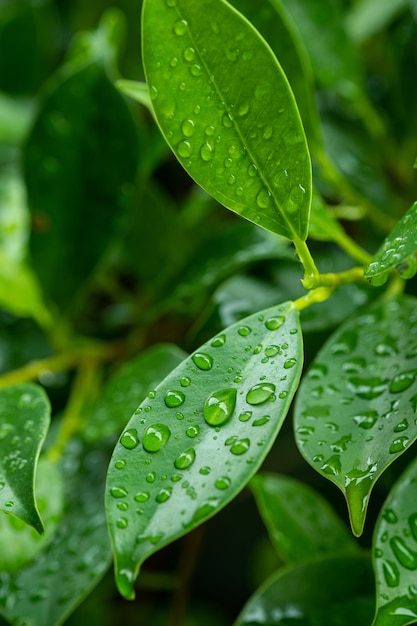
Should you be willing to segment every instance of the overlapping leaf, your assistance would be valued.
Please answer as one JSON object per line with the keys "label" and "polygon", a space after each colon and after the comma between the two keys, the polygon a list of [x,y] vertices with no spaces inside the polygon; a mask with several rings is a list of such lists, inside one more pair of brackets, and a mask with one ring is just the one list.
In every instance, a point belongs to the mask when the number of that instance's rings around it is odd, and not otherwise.
{"label": "overlapping leaf", "polygon": [[417,472],[417,462],[413,461],[394,486],[383,506],[375,527],[373,543],[373,559],[377,585],[377,610],[373,626],[403,626],[416,623],[417,617],[417,587],[416,582],[417,560],[417,507],[416,494]]}
{"label": "overlapping leaf", "polygon": [[358,535],[362,532],[370,493],[378,476],[417,439],[417,424],[415,418],[417,395],[417,299],[410,297],[384,297],[347,321],[328,341],[318,354],[300,388],[295,409],[295,427],[297,443],[303,456],[317,471],[337,485],[347,498],[353,532]]}
{"label": "overlapping leaf", "polygon": [[411,278],[417,271],[417,261],[415,257],[417,250],[417,202],[415,202],[385,239],[383,243],[366,269],[364,275],[372,284],[383,284],[387,280],[389,272],[395,269],[405,278]]}
{"label": "overlapping leaf", "polygon": [[113,454],[108,474],[106,493],[107,518],[115,556],[116,579],[119,590],[126,597],[133,598],[133,585],[141,563],[152,553],[197,526],[227,504],[240,491],[255,472],[268,452],[284,420],[299,380],[303,360],[302,341],[297,312],[292,303],[285,303],[249,317],[230,327],[200,348],[171,373],[138,408],[122,434]]}
{"label": "overlapping leaf", "polygon": [[260,587],[244,607],[234,626],[274,626],[290,624],[296,626],[353,626],[369,626],[374,608],[373,589],[374,585],[369,557],[360,555],[356,556],[351,555],[302,564],[294,568],[280,570]]}
{"label": "overlapping leaf", "polygon": [[293,564],[311,560],[329,553],[352,551],[356,549],[355,543],[349,531],[324,498],[317,492],[310,487],[294,479],[276,474],[268,474],[258,473],[251,481],[250,486],[255,496],[259,511],[268,530],[272,543],[283,560]]}
{"label": "overlapping leaf", "polygon": [[306,238],[311,195],[311,166],[304,132],[294,98],[285,75],[269,47],[252,25],[223,0],[204,0],[193,4],[186,0],[145,0],[143,14],[143,56],[147,80],[156,118],[167,141],[184,167],[197,182],[226,207],[261,226],[293,240]]}
{"label": "overlapping leaf", "polygon": [[33,527],[39,533],[43,533],[43,526],[35,500],[34,491],[35,472],[40,451],[49,426],[50,416],[50,408],[47,396],[40,387],[32,384],[20,384],[0,390],[0,510],[14,515]]}

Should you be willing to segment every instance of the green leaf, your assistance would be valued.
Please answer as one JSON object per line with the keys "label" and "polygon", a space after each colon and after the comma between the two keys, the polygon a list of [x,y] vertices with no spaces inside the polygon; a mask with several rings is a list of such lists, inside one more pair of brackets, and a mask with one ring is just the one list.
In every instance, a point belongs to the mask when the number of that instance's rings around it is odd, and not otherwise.
{"label": "green leaf", "polygon": [[65,76],[56,77],[43,103],[25,147],[24,162],[29,204],[32,210],[34,224],[31,242],[32,261],[46,295],[62,307],[72,304],[75,293],[89,276],[109,245],[128,199],[127,192],[135,176],[137,156],[137,136],[134,122],[123,98],[110,82],[102,68],[96,64],[90,64]]}
{"label": "green leaf", "polygon": [[417,271],[417,261],[415,257],[417,250],[417,202],[415,202],[402,218],[398,222],[394,228],[385,239],[383,243],[374,256],[372,261],[365,270],[364,275],[372,284],[380,285],[387,281],[389,272],[396,269],[403,278],[411,278]]}
{"label": "green leaf", "polygon": [[153,388],[166,376],[186,357],[186,353],[174,345],[168,344],[158,344],[143,352],[137,357],[125,363],[108,381],[88,417],[83,433],[86,440],[91,441],[108,437],[120,432],[140,402],[144,400],[149,390]]}
{"label": "green leaf", "polygon": [[29,624],[33,626],[60,626],[99,581],[110,565],[111,553],[102,502],[105,472],[108,461],[108,455],[99,450],[82,448],[77,442],[72,442],[67,451],[62,467],[63,478],[66,490],[66,502],[61,522],[50,543],[28,566],[12,574],[0,574],[0,614],[12,624]]}
{"label": "green leaf", "polygon": [[353,532],[357,535],[361,534],[371,491],[377,479],[391,463],[417,439],[417,424],[415,419],[417,367],[417,299],[401,296],[397,298],[384,297],[343,324],[318,353],[300,388],[295,409],[295,427],[297,444],[305,459],[321,474],[336,484],[346,496]]}
{"label": "green leaf", "polygon": [[294,98],[286,77],[268,45],[247,20],[222,0],[203,0],[197,3],[181,0],[167,3],[163,0],[145,0],[143,7],[143,55],[145,70],[156,118],[165,137],[178,159],[195,181],[226,207],[264,228],[293,240],[306,239],[311,196],[311,165],[304,132]]}
{"label": "green leaf", "polygon": [[417,510],[415,494],[415,487],[417,479],[417,463],[415,459],[402,475],[392,489],[382,508],[375,527],[373,542],[373,561],[377,585],[377,609],[373,626],[403,626],[416,623],[417,617],[417,592],[416,581],[417,559]]}
{"label": "green leaf", "polygon": [[259,511],[266,526],[273,545],[284,562],[295,564],[320,557],[327,553],[345,552],[357,549],[354,540],[346,527],[322,496],[310,487],[292,478],[275,474],[265,474],[259,473],[251,481],[250,486],[254,494]]}
{"label": "green leaf", "polygon": [[373,589],[374,585],[370,562],[367,556],[358,555],[334,558],[303,564],[291,569],[284,568],[280,570],[259,588],[244,607],[234,626],[270,626],[290,624],[296,626],[350,626],[369,626],[374,609]]}
{"label": "green leaf", "polygon": [[147,84],[141,82],[123,79],[119,79],[114,85],[123,93],[143,105],[153,113],[153,109],[148,88]]}
{"label": "green leaf", "polygon": [[344,233],[343,229],[340,224],[329,209],[318,192],[313,190],[312,202],[309,229],[309,236],[320,241],[339,241],[340,237],[343,237]]}
{"label": "green leaf", "polygon": [[40,457],[38,464],[35,483],[36,498],[45,528],[45,535],[40,535],[32,528],[19,519],[11,515],[0,513],[0,571],[14,572],[23,567],[51,542],[61,517],[63,506],[63,484],[60,469],[56,464],[44,457]]}
{"label": "green leaf", "polygon": [[285,417],[298,384],[303,360],[301,335],[297,311],[291,302],[258,313],[230,327],[200,348],[175,369],[156,389],[150,392],[128,424],[114,451],[108,474],[106,493],[107,518],[115,557],[116,579],[119,590],[127,598],[133,598],[133,584],[142,563],[149,555],[191,530],[216,513],[238,494],[258,468],[272,445]]}
{"label": "green leaf", "polygon": [[33,117],[34,107],[32,102],[9,97],[6,94],[0,93],[0,143],[3,143],[16,146],[20,145],[28,132]]}
{"label": "green leaf", "polygon": [[354,4],[347,16],[346,21],[346,26],[351,38],[358,43],[364,42],[365,40],[386,27],[395,19],[400,12],[410,5],[410,0],[362,0],[362,2]]}
{"label": "green leaf", "polygon": [[50,408],[48,398],[41,388],[32,384],[20,384],[0,390],[0,510],[16,516],[31,526],[39,533],[43,534],[43,526],[34,497],[34,478],[39,454],[49,426],[50,416]]}

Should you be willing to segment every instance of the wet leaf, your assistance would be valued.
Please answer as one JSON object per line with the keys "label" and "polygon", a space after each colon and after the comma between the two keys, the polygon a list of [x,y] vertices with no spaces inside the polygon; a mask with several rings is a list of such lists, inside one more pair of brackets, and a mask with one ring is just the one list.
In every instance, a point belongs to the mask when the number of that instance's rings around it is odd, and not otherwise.
{"label": "wet leaf", "polygon": [[293,240],[306,239],[311,195],[311,166],[305,136],[294,98],[285,76],[270,48],[248,21],[222,0],[204,0],[196,3],[180,0],[173,2],[145,0],[143,15],[143,55],[147,81],[156,118],[165,137],[178,159],[195,181],[226,207],[264,228]]}
{"label": "wet leaf", "polygon": [[403,278],[411,278],[417,271],[417,260],[415,257],[417,250],[417,202],[415,202],[402,218],[398,222],[394,228],[385,239],[383,243],[374,256],[372,261],[365,270],[364,275],[372,284],[382,285],[386,281],[390,271],[396,269]]}
{"label": "wet leaf", "polygon": [[386,468],[417,439],[417,425],[415,420],[417,367],[417,300],[413,297],[401,297],[395,298],[383,298],[351,318],[334,333],[316,357],[300,388],[295,409],[295,427],[297,444],[305,459],[321,474],[336,484],[346,496],[353,532],[357,535],[361,534],[371,491],[376,481]]}
{"label": "wet leaf", "polygon": [[265,524],[272,542],[281,558],[286,562],[294,564],[318,558],[326,553],[331,553],[351,551],[357,548],[350,532],[323,497],[309,486],[295,479],[275,474],[258,473],[250,482],[250,486],[255,496],[258,508]]}
{"label": "wet leaf", "polygon": [[373,561],[377,585],[377,605],[376,616],[372,626],[403,626],[416,623],[417,617],[417,588],[416,581],[417,559],[417,510],[415,494],[415,487],[417,479],[417,463],[415,459],[404,472],[392,489],[382,508],[375,527],[373,542]]}
{"label": "wet leaf", "polygon": [[122,434],[113,454],[108,474],[106,493],[107,517],[115,556],[116,579],[119,590],[127,598],[133,598],[133,584],[141,564],[151,554],[194,528],[213,515],[239,493],[258,468],[272,445],[286,415],[299,380],[303,360],[302,341],[297,312],[291,303],[285,303],[249,317],[232,326],[202,346],[173,371],[148,397],[138,408]]}
{"label": "wet leaf", "polygon": [[110,565],[111,554],[102,502],[105,472],[108,461],[107,455],[101,451],[82,448],[77,442],[72,442],[62,465],[66,502],[61,522],[49,545],[37,555],[33,562],[13,574],[0,573],[0,614],[12,624],[29,624],[33,626],[58,626],[64,623],[67,618],[96,585]]}
{"label": "wet leaf", "polygon": [[50,416],[50,408],[48,398],[41,388],[32,384],[20,384],[0,390],[0,511],[4,511],[19,518],[31,526],[39,533],[43,534],[43,526],[35,500],[34,489],[34,480],[39,454],[49,426]]}
{"label": "wet leaf", "polygon": [[369,626],[372,617],[374,605],[374,584],[369,557],[360,555],[356,556],[352,555],[306,563],[290,569],[283,568],[265,582],[255,593],[247,603],[233,626],[270,626],[290,624],[296,626],[353,626]]}
{"label": "wet leaf", "polygon": [[83,433],[86,440],[93,441],[118,434],[125,425],[140,402],[144,400],[149,390],[153,388],[179,364],[188,355],[173,344],[158,344],[141,353],[134,359],[125,363],[108,381],[88,417]]}

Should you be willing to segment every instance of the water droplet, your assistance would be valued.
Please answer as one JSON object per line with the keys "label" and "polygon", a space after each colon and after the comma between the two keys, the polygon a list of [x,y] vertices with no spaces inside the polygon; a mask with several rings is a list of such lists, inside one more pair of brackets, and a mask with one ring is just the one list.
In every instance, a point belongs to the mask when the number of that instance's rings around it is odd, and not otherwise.
{"label": "water droplet", "polygon": [[227,157],[224,161],[224,164],[225,168],[230,168],[233,164],[233,159],[231,157]]}
{"label": "water droplet", "polygon": [[353,417],[353,419],[357,425],[361,428],[370,430],[374,426],[377,421],[378,417],[378,413],[375,411],[368,411],[357,415]]}
{"label": "water droplet", "polygon": [[266,209],[269,208],[272,200],[272,195],[270,191],[265,187],[262,187],[258,194],[256,198],[256,200],[258,207],[262,209]]}
{"label": "water droplet", "polygon": [[112,497],[117,498],[123,498],[127,496],[128,494],[127,490],[125,488],[121,487],[113,487],[110,489],[110,493]]}
{"label": "water droplet", "polygon": [[283,366],[285,370],[286,369],[289,369],[293,367],[297,363],[297,359],[295,358],[290,358],[285,361]]}
{"label": "water droplet", "polygon": [[189,47],[184,50],[184,57],[186,61],[191,62],[195,59],[195,50],[191,47]]}
{"label": "water droplet", "polygon": [[390,509],[385,509],[382,514],[383,519],[387,522],[393,524],[397,522],[398,518],[394,510]]}
{"label": "water droplet", "polygon": [[268,357],[273,357],[281,353],[281,348],[280,350],[279,346],[273,345],[269,345],[265,350],[265,355]]}
{"label": "water droplet", "polygon": [[405,418],[397,424],[394,428],[394,432],[402,432],[408,429],[409,425],[408,420]]}
{"label": "water droplet", "polygon": [[195,438],[199,433],[199,429],[200,430],[198,425],[192,425],[194,426],[190,426],[186,431],[186,435],[191,438]]}
{"label": "water droplet", "polygon": [[194,363],[200,370],[207,371],[211,369],[213,364],[213,359],[211,355],[204,353],[198,352],[194,354],[193,353],[192,359]]}
{"label": "water droplet", "polygon": [[130,450],[135,448],[138,446],[139,442],[136,429],[132,428],[133,429],[129,429],[123,433],[120,439],[120,442],[125,448]]}
{"label": "water droplet", "polygon": [[220,490],[224,490],[228,488],[230,486],[231,482],[230,478],[226,476],[222,477],[219,477],[215,482],[215,487]]}
{"label": "water droplet", "polygon": [[405,542],[400,536],[395,536],[390,539],[390,545],[392,549],[394,554],[401,565],[408,569],[413,570],[417,570],[417,553],[412,550]]}
{"label": "water droplet", "polygon": [[238,108],[237,110],[237,114],[239,117],[243,117],[247,116],[250,110],[250,105],[247,101],[246,103],[241,103]]}
{"label": "water droplet", "polygon": [[232,416],[236,402],[237,390],[234,388],[226,388],[212,393],[206,401],[203,410],[204,418],[207,423],[212,426],[219,426],[224,424]]}
{"label": "water droplet", "polygon": [[149,483],[153,483],[155,481],[156,477],[156,473],[154,472],[149,472],[146,477],[146,481]]}
{"label": "water droplet", "polygon": [[180,470],[186,469],[192,465],[196,458],[196,454],[194,448],[190,448],[179,455],[176,459],[174,463],[175,467]]}
{"label": "water droplet", "polygon": [[222,121],[224,127],[229,128],[233,126],[233,121],[231,116],[229,113],[225,113],[227,114],[224,114]]}
{"label": "water droplet", "polygon": [[185,394],[180,391],[173,390],[169,390],[166,394],[164,400],[165,403],[167,407],[172,408],[178,407],[178,406],[182,405],[185,399]]}
{"label": "water droplet", "polygon": [[182,377],[180,381],[180,385],[183,387],[188,387],[190,385],[191,381],[192,380],[188,377]]}
{"label": "water droplet", "polygon": [[226,340],[226,335],[222,334],[213,339],[212,343],[211,341],[211,346],[214,347],[221,347],[225,344]]}
{"label": "water droplet", "polygon": [[413,538],[417,541],[417,514],[413,514],[409,516],[408,520]]}
{"label": "water droplet", "polygon": [[250,441],[247,437],[243,439],[237,440],[231,445],[230,450],[234,455],[241,455],[245,453],[249,450],[250,446]]}
{"label": "water droplet", "polygon": [[241,197],[243,195],[244,191],[243,187],[240,187],[240,186],[236,188],[235,192],[238,197]]}
{"label": "water droplet", "polygon": [[405,436],[397,438],[392,442],[392,443],[388,451],[392,454],[403,452],[406,448],[409,442],[409,438]]}
{"label": "water droplet", "polygon": [[248,336],[252,331],[253,330],[249,327],[247,326],[243,326],[238,329],[238,334],[242,336]]}
{"label": "water droplet", "polygon": [[412,370],[403,372],[395,376],[392,380],[389,389],[391,393],[399,393],[409,388],[414,382],[416,378],[417,372],[416,370]]}
{"label": "water droplet", "polygon": [[397,587],[400,581],[400,577],[397,565],[393,561],[387,560],[382,561],[382,568],[384,577],[387,584],[390,588]]}
{"label": "water droplet", "polygon": [[273,133],[273,128],[270,126],[266,126],[263,132],[263,139],[268,140],[272,137]]}
{"label": "water droplet", "polygon": [[195,124],[193,120],[189,118],[185,120],[184,120],[181,127],[183,133],[186,137],[190,137],[194,134],[195,130]]}
{"label": "water droplet", "polygon": [[246,400],[249,404],[253,405],[257,405],[262,404],[266,402],[271,399],[275,392],[276,388],[274,384],[270,383],[259,383],[261,384],[254,385],[248,392],[246,396]]}
{"label": "water droplet", "polygon": [[200,468],[199,473],[203,475],[207,475],[210,474],[211,470],[212,469],[208,466],[203,466],[205,467]]}
{"label": "water droplet", "polygon": [[124,517],[122,517],[117,520],[116,524],[119,529],[126,529],[128,525],[128,519]]}
{"label": "water droplet", "polygon": [[263,416],[254,420],[252,424],[253,427],[261,426],[265,424],[270,420],[270,416],[268,415],[264,415],[266,416]]}
{"label": "water droplet", "polygon": [[157,503],[163,503],[165,502],[171,497],[172,493],[172,487],[167,487],[160,490],[155,499]]}
{"label": "water droplet", "polygon": [[177,147],[178,153],[181,157],[186,158],[190,157],[192,153],[192,146],[190,142],[186,141],[183,141],[179,143]]}
{"label": "water droplet", "polygon": [[172,67],[176,67],[178,64],[178,58],[174,57],[173,57],[170,62],[170,66]]}
{"label": "water droplet", "polygon": [[248,421],[252,416],[252,412],[251,411],[247,411],[245,412],[244,412],[239,415],[239,421],[244,422]]}
{"label": "water droplet", "polygon": [[208,142],[205,142],[202,146],[200,150],[200,155],[203,160],[207,162],[211,161],[214,155],[214,146]]}
{"label": "water droplet", "polygon": [[370,378],[353,378],[349,379],[349,385],[353,393],[360,398],[368,400],[371,400],[380,396],[386,391],[387,387],[387,380],[384,380],[379,377],[374,377]]}
{"label": "water droplet", "polygon": [[135,495],[134,500],[137,502],[141,502],[141,503],[145,502],[149,500],[150,496],[149,492],[139,492],[139,493]]}
{"label": "water droplet", "polygon": [[265,326],[267,329],[272,331],[277,329],[284,324],[286,319],[285,316],[275,316],[270,318],[265,322]]}
{"label": "water droplet", "polygon": [[325,463],[321,466],[321,470],[327,474],[330,475],[337,475],[339,474],[341,470],[341,466],[340,457],[339,455],[333,455],[333,456],[326,460]]}
{"label": "water droplet", "polygon": [[200,65],[198,64],[192,64],[190,68],[190,72],[192,76],[197,77],[201,75],[202,71],[202,69]]}
{"label": "water droplet", "polygon": [[174,25],[174,33],[179,36],[183,36],[187,31],[187,28],[188,24],[186,20],[178,20]]}
{"label": "water droplet", "polygon": [[127,462],[123,460],[119,460],[115,462],[115,465],[116,469],[123,469],[125,467],[126,463]]}
{"label": "water droplet", "polygon": [[163,446],[165,445],[169,438],[171,433],[169,428],[164,424],[154,424],[147,427],[144,435],[142,444],[144,449],[148,452],[156,452],[162,449]]}

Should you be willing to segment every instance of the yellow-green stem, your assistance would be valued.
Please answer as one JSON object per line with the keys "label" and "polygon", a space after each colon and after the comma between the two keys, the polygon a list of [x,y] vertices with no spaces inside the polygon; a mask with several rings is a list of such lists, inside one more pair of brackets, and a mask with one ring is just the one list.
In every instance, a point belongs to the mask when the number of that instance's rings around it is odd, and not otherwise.
{"label": "yellow-green stem", "polygon": [[297,310],[300,311],[312,305],[313,304],[322,302],[327,300],[331,295],[334,289],[330,287],[321,287],[314,289],[310,290],[306,295],[294,301],[294,305]]}
{"label": "yellow-green stem", "polygon": [[297,238],[293,240],[293,242],[298,256],[304,268],[304,281],[310,281],[314,284],[319,275],[319,273],[306,242],[306,241]]}

